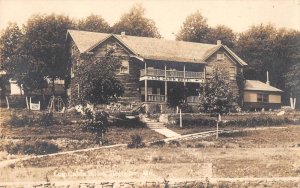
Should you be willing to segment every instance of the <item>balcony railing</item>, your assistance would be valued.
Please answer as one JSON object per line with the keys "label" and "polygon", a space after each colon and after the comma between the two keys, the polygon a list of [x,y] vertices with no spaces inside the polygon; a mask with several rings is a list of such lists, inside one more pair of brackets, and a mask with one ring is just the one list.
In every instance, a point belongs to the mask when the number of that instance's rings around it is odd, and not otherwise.
{"label": "balcony railing", "polygon": [[190,78],[197,79],[203,79],[204,77],[204,73],[202,72],[197,72],[185,71],[169,70],[165,70],[167,71],[160,69],[151,69],[147,68],[145,72],[145,69],[140,70],[140,75],[141,77],[148,76],[162,77],[173,78],[183,78],[192,79]]}
{"label": "balcony railing", "polygon": [[147,101],[152,102],[165,102],[165,96],[164,95],[154,94],[148,94],[147,97]]}

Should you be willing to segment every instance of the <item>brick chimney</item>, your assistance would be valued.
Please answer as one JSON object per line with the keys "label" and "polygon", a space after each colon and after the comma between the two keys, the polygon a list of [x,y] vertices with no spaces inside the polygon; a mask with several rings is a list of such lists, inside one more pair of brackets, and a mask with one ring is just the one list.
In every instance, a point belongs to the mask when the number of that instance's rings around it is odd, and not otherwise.
{"label": "brick chimney", "polygon": [[222,41],[221,40],[217,40],[217,45],[222,45]]}
{"label": "brick chimney", "polygon": [[121,33],[121,37],[124,37],[126,35],[125,31],[122,31]]}

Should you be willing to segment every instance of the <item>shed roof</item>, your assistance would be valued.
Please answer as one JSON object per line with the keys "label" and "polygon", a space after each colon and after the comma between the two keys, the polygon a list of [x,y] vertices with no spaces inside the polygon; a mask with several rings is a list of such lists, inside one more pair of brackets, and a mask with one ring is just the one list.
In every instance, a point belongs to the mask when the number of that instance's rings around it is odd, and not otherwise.
{"label": "shed roof", "polygon": [[244,90],[253,91],[264,91],[279,92],[283,92],[283,91],[275,87],[269,85],[258,80],[246,80],[245,82],[245,86]]}
{"label": "shed roof", "polygon": [[160,39],[156,38],[142,37],[132,36],[126,35],[124,36],[112,34],[91,32],[74,30],[68,30],[69,35],[70,35],[81,53],[88,52],[93,49],[107,39],[111,37],[114,37],[124,45],[131,51],[136,55],[146,59],[183,62],[201,63],[205,63],[206,59],[215,52],[222,47],[231,55],[235,58],[237,62],[243,66],[247,64],[234,53],[225,45],[209,44],[190,42],[170,40]]}

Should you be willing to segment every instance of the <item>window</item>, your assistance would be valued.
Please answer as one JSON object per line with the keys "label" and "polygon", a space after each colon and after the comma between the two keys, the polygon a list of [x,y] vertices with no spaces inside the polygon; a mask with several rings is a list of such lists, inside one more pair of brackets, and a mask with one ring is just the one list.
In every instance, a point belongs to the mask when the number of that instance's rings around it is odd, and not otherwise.
{"label": "window", "polygon": [[224,60],[224,53],[217,53],[217,60]]}
{"label": "window", "polygon": [[129,62],[127,60],[123,60],[121,63],[120,72],[120,74],[128,74],[129,72]]}
{"label": "window", "polygon": [[269,95],[264,93],[257,93],[257,102],[262,103],[268,103],[269,101]]}

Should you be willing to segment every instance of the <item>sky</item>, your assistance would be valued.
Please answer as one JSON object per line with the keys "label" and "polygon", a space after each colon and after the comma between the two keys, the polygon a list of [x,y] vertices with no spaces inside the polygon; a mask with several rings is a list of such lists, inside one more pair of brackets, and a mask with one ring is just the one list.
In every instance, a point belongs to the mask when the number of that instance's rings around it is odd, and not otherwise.
{"label": "sky", "polygon": [[17,22],[21,27],[32,14],[47,14],[54,13],[67,15],[78,19],[86,17],[92,14],[96,14],[100,15],[111,25],[118,21],[122,14],[126,13],[134,5],[138,3],[142,5],[146,10],[145,16],[154,20],[162,36],[167,39],[174,39],[187,16],[199,10],[207,19],[209,26],[213,27],[217,25],[225,25],[231,28],[236,32],[244,32],[252,25],[257,25],[262,23],[266,24],[270,23],[277,27],[283,27],[300,30],[300,0],[0,0],[0,30],[4,29],[9,22]]}

